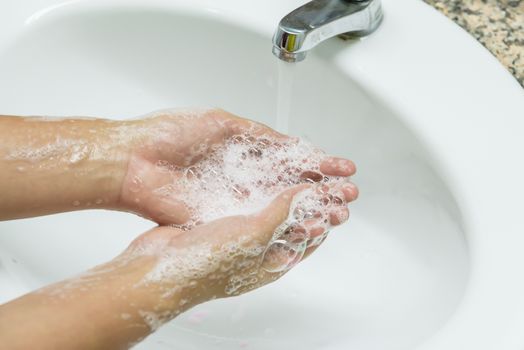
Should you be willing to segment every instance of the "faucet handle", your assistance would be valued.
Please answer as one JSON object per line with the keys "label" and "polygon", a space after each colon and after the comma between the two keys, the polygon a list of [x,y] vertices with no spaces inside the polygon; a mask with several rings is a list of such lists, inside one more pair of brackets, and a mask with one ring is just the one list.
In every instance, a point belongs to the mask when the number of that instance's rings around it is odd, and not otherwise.
{"label": "faucet handle", "polygon": [[367,9],[369,16],[369,20],[368,24],[365,29],[361,30],[354,31],[350,31],[345,33],[339,34],[338,37],[344,40],[349,40],[364,37],[369,35],[375,31],[379,27],[382,22],[383,18],[383,13],[381,4],[381,0],[341,0],[348,3],[369,3]]}

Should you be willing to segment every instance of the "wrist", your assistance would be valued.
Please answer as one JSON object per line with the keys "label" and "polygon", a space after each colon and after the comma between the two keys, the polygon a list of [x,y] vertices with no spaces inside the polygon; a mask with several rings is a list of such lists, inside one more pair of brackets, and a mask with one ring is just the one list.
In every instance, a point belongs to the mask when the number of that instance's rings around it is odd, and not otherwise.
{"label": "wrist", "polygon": [[[114,301],[114,308],[128,314],[136,319],[141,319],[148,323],[148,317],[151,316],[157,319],[162,323],[169,321],[196,304],[187,294],[187,286],[179,285],[174,280],[164,281],[153,281],[149,280],[149,275],[154,269],[158,261],[158,257],[153,255],[142,255],[130,257],[125,253],[123,255],[100,267],[101,271],[111,271],[109,274],[101,276],[100,280],[109,285],[109,289],[115,291],[120,291],[118,294],[118,299]],[[100,268],[95,268],[95,273]]]}
{"label": "wrist", "polygon": [[144,145],[146,135],[143,131],[145,128],[145,120],[140,120],[120,121],[108,127],[105,137],[104,142],[110,150],[110,158],[114,160],[109,164],[108,171],[104,173],[112,180],[109,187],[109,193],[111,193],[111,198],[108,209],[113,209],[123,211],[137,212],[136,207],[137,203],[133,203],[128,199],[130,186],[135,181],[133,171],[135,160],[140,157],[140,147]]}
{"label": "wrist", "polygon": [[113,121],[98,119],[84,123],[80,120],[79,127],[82,131],[77,143],[72,146],[69,156],[68,164],[64,164],[68,174],[72,175],[73,180],[72,189],[69,195],[77,195],[72,202],[74,209],[102,208],[107,209],[118,209],[119,202],[123,180],[126,173],[132,146],[132,142],[126,132],[128,122],[122,121]]}

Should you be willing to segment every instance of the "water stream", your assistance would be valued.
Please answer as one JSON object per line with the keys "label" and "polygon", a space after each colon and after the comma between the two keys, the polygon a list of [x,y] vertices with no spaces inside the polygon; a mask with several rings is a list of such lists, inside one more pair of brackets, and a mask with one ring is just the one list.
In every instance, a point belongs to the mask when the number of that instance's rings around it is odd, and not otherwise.
{"label": "water stream", "polygon": [[278,59],[278,76],[277,99],[276,121],[275,126],[276,130],[287,135],[289,131],[293,86],[296,68],[296,63],[289,63]]}

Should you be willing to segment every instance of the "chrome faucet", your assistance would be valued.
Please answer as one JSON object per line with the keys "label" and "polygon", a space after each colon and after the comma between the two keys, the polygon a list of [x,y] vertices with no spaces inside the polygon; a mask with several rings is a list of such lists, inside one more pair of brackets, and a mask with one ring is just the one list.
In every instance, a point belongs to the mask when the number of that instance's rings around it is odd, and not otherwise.
{"label": "chrome faucet", "polygon": [[304,60],[308,51],[323,41],[338,35],[344,38],[363,37],[375,31],[379,26],[383,17],[380,0],[313,0],[290,13],[281,20],[273,39],[273,52],[279,59],[289,62],[298,62]]}

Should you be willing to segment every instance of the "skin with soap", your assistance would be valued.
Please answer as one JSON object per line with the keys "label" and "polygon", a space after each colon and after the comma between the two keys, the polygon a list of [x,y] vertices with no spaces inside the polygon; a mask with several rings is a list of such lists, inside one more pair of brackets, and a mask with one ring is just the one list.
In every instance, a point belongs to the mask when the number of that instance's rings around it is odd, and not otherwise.
{"label": "skin with soap", "polygon": [[[299,222],[295,228],[297,232],[308,232],[312,238],[324,233],[318,222],[333,226],[344,222],[349,216],[346,205],[358,197],[358,190],[347,178],[355,173],[353,162],[324,155],[314,172],[300,167],[300,181],[279,188],[273,199],[257,212],[218,218],[208,222],[195,222],[190,226],[184,226],[195,213],[182,195],[183,189],[178,187],[187,169],[202,164],[207,157],[235,137],[242,135],[284,144],[291,139],[263,125],[230,114],[221,110],[160,111],[144,118],[122,121],[81,118],[58,119],[7,117],[0,117],[0,185],[3,195],[0,205],[0,220],[8,220],[76,210],[99,208],[133,212],[163,225],[142,234],[119,256],[78,276],[33,292],[0,306],[0,349],[125,349],[140,341],[174,317],[196,305],[213,299],[239,295],[278,279],[288,271],[268,272],[266,251],[279,228],[300,205],[296,200],[305,192],[322,195],[335,193],[315,215]],[[334,178],[319,187],[318,182],[325,176]],[[311,245],[306,251],[305,258],[316,249],[317,245]],[[170,188],[169,196],[157,189]]]}

